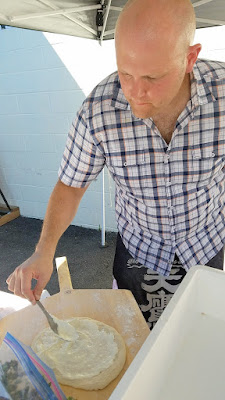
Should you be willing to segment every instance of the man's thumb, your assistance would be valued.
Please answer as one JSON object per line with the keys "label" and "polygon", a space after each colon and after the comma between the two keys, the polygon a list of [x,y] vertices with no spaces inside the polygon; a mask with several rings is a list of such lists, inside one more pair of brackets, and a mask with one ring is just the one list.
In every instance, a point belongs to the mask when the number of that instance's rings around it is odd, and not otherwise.
{"label": "man's thumb", "polygon": [[45,288],[46,282],[40,279],[38,280],[33,292],[34,294],[35,299],[38,300],[40,299],[43,289]]}

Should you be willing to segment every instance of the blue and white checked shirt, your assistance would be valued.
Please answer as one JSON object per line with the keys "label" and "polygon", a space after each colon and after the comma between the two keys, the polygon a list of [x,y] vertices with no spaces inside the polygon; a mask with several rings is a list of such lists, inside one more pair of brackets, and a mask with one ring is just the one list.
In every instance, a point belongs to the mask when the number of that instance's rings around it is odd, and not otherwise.
{"label": "blue and white checked shirt", "polygon": [[69,133],[58,177],[64,184],[76,187],[84,187],[94,180],[106,164],[116,184],[115,206],[118,229],[125,245],[131,255],[142,264],[164,275],[169,275],[175,252],[186,270],[197,264],[204,264],[216,255],[225,243],[225,69],[225,63],[198,60],[194,68],[191,83],[191,99],[179,117],[169,145],[165,142],[151,119],[139,119],[133,115],[129,105],[122,92],[117,73],[113,73],[97,86],[83,104]]}

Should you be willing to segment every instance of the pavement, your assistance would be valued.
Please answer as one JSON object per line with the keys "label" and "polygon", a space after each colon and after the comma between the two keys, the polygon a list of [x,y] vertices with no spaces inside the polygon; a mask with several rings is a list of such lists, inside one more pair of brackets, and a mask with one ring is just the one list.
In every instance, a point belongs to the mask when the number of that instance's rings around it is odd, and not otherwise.
{"label": "pavement", "polygon": [[[101,248],[101,232],[97,230],[89,229],[71,225],[62,236],[58,244],[55,257],[66,256],[68,262],[73,288],[81,289],[85,288],[89,289],[104,288],[108,289],[112,287],[112,270],[117,234],[114,232],[106,232],[106,242],[107,246]],[[27,259],[33,252],[40,235],[42,225],[42,221],[38,219],[28,218],[21,216],[0,227],[0,290],[8,292],[6,281],[7,277],[13,272],[15,268]],[[55,268],[52,276],[46,288],[51,295],[59,292],[58,282],[56,269]]]}

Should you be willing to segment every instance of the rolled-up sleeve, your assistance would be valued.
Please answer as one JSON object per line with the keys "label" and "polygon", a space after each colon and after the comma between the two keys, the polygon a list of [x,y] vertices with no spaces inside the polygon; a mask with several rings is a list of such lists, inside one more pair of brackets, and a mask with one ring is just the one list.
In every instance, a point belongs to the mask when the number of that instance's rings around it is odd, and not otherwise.
{"label": "rolled-up sleeve", "polygon": [[85,187],[95,179],[104,167],[105,161],[104,154],[100,151],[91,134],[85,117],[85,108],[82,107],[70,129],[58,174],[60,180],[67,186],[80,187]]}

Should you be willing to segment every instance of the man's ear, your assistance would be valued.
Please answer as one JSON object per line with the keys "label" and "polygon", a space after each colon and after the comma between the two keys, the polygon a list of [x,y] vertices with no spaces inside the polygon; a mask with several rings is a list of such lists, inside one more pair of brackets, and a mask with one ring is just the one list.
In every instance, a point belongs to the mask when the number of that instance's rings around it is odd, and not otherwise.
{"label": "man's ear", "polygon": [[187,64],[186,73],[190,73],[193,69],[195,63],[197,59],[202,47],[201,44],[196,44],[194,45],[189,47],[187,58]]}

